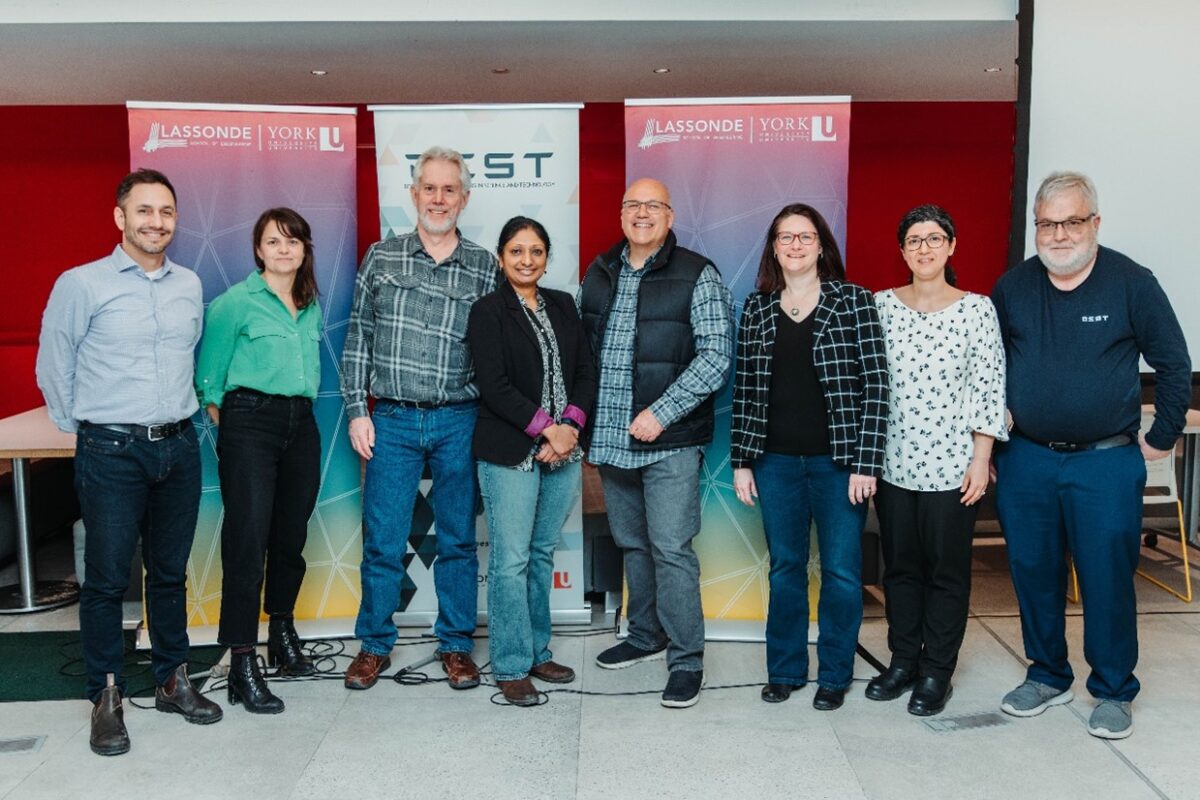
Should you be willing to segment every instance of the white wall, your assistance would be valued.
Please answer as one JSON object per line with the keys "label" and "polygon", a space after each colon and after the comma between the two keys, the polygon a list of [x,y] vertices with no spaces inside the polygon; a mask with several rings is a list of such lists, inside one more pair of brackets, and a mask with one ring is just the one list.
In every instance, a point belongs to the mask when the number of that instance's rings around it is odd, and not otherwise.
{"label": "white wall", "polygon": [[[1033,198],[1042,179],[1053,170],[1070,169],[1087,172],[1097,185],[1101,210],[1100,243],[1123,252],[1152,270],[1166,291],[1184,328],[1195,369],[1200,369],[1200,195],[1200,160],[1195,151],[1200,140],[1200,4],[1184,0],[1146,0],[1137,4],[1105,0],[1043,0],[1035,5],[1028,201],[1031,218]],[[1034,254],[1032,224],[1027,229],[1026,254]]]}

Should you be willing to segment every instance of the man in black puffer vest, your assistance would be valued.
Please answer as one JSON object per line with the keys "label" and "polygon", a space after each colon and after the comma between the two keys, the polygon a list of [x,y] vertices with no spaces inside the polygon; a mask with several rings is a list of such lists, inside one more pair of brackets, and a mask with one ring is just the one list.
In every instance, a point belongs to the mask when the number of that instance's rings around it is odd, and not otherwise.
{"label": "man in black puffer vest", "polygon": [[714,423],[713,394],[723,386],[732,363],[733,329],[731,296],[714,265],[702,256],[678,245],[672,230],[673,216],[668,189],[655,179],[640,179],[629,185],[621,205],[621,221],[625,239],[591,263],[579,290],[580,311],[597,361],[600,388],[590,427],[589,461],[599,467],[613,539],[622,548],[628,592],[629,638],[599,654],[597,665],[613,670],[666,656],[671,674],[661,699],[665,707],[686,707],[696,704],[703,681],[704,626],[699,587],[700,565],[690,542],[700,530],[699,472],[704,446],[712,439]]}

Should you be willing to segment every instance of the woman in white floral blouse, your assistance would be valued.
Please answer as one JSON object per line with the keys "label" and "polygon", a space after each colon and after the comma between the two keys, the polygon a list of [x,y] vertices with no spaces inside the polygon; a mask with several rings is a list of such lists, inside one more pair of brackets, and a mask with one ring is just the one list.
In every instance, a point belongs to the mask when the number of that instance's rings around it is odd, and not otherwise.
{"label": "woman in white floral blouse", "polygon": [[893,700],[911,689],[908,712],[922,717],[939,713],[952,695],[951,679],[965,631],[969,603],[972,536],[979,502],[987,490],[992,442],[1007,439],[1005,421],[1005,359],[995,310],[989,298],[957,289],[949,260],[956,247],[955,226],[947,211],[935,205],[921,205],[904,215],[897,232],[901,253],[912,273],[909,285],[877,293],[876,301],[885,339],[889,372],[890,399],[883,476],[875,499],[880,521],[885,571],[883,580],[892,657],[888,670],[870,682],[865,694],[873,700]]}

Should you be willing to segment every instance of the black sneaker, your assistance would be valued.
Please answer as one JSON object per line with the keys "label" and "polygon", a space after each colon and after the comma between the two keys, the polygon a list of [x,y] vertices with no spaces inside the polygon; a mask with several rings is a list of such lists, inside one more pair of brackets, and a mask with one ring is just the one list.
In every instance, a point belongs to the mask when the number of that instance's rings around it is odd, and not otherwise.
{"label": "black sneaker", "polygon": [[623,669],[645,661],[657,660],[665,658],[666,645],[651,651],[644,650],[626,642],[621,642],[605,650],[596,657],[596,663],[599,667],[607,669]]}
{"label": "black sneaker", "polygon": [[704,684],[703,671],[676,670],[671,672],[666,686],[661,697],[661,704],[666,707],[675,708],[684,708],[692,706],[698,702],[701,690]]}

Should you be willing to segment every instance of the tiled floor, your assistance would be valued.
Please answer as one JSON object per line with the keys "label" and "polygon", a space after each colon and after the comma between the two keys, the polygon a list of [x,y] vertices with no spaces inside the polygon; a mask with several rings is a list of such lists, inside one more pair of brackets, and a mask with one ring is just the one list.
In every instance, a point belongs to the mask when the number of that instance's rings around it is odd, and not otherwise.
{"label": "tiled floor", "polygon": [[[118,758],[92,756],[87,746],[89,706],[83,701],[0,704],[0,737],[45,736],[39,750],[24,754],[0,754],[0,798],[317,798],[369,796],[412,798],[458,795],[489,798],[938,798],[1200,798],[1200,760],[1193,755],[1200,736],[1200,693],[1195,690],[1196,665],[1200,660],[1200,608],[1182,604],[1139,580],[1142,693],[1135,704],[1136,734],[1121,742],[1103,742],[1085,733],[1092,702],[1084,690],[1082,660],[1075,702],[1023,721],[998,714],[999,697],[1023,678],[1020,630],[1003,570],[1002,544],[977,547],[975,605],[948,710],[928,723],[905,713],[904,702],[878,703],[864,699],[863,683],[874,671],[863,661],[844,708],[828,714],[812,710],[810,687],[779,706],[761,703],[757,687],[720,688],[765,681],[762,645],[710,642],[706,657],[708,687],[696,708],[664,710],[656,698],[667,677],[663,661],[612,672],[594,667],[593,656],[613,640],[607,631],[583,638],[565,627],[553,645],[556,658],[581,672],[572,688],[596,694],[550,693],[546,704],[533,710],[494,705],[491,687],[455,693],[442,684],[403,686],[386,680],[368,692],[347,692],[337,680],[276,683],[272,687],[289,705],[282,716],[257,717],[224,702],[227,717],[215,726],[191,726],[175,715],[127,707],[133,752]],[[43,615],[0,618],[2,631],[72,627],[75,611],[67,609]],[[886,625],[872,604],[860,640],[870,652],[886,659]],[[1081,653],[1081,619],[1074,607],[1068,625],[1072,653]],[[393,663],[409,663],[433,650],[430,644],[399,649]],[[966,716],[980,726],[940,732],[948,721]],[[487,639],[481,639],[475,654],[485,662]]]}

